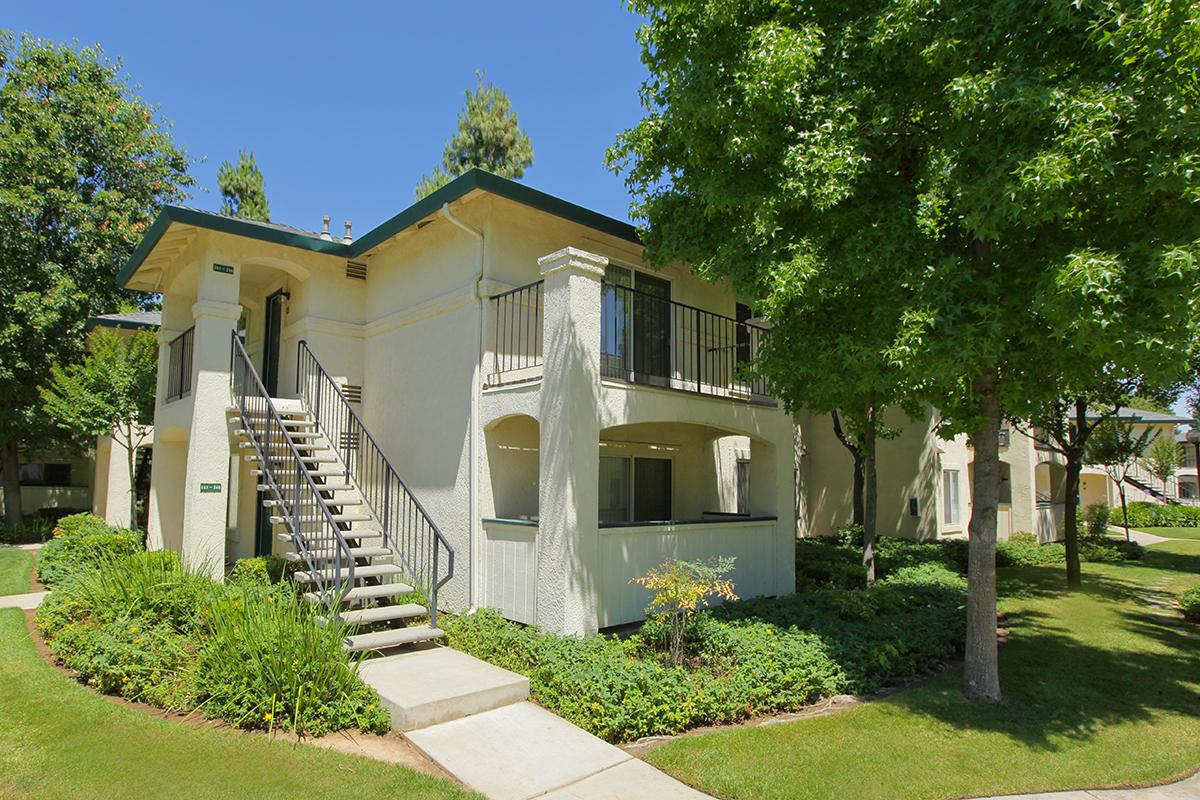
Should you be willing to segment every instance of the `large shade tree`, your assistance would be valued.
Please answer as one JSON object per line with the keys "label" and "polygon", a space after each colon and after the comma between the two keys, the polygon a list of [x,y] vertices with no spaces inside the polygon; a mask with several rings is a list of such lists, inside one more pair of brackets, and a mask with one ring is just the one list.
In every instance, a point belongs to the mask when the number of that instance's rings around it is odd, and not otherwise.
{"label": "large shade tree", "polygon": [[180,199],[190,181],[186,156],[173,142],[168,127],[134,91],[118,64],[108,62],[98,48],[76,49],[25,36],[17,40],[0,33],[0,470],[3,474],[6,522],[20,519],[19,454],[23,447],[42,444],[52,427],[46,420],[38,390],[53,364],[73,362],[83,345],[82,328],[88,316],[117,308],[121,292],[113,278],[160,205]]}
{"label": "large shade tree", "polygon": [[270,220],[269,206],[266,195],[264,177],[256,162],[253,153],[242,149],[237,165],[224,161],[219,167],[217,177],[219,190],[222,196],[221,214],[263,222]]}
{"label": "large shade tree", "polygon": [[[1192,3],[905,0],[775,2],[768,0],[633,0],[631,7],[649,19],[640,32],[649,78],[643,86],[646,119],[621,136],[610,158],[626,167],[653,260],[687,257],[706,275],[730,277],[739,291],[767,303],[776,277],[806,259],[809,270],[838,270],[828,245],[855,220],[878,229],[891,270],[880,270],[878,291],[900,306],[896,333],[885,355],[939,409],[943,434],[968,432],[974,451],[964,694],[973,699],[1000,698],[996,635],[995,548],[1000,471],[998,438],[1006,407],[1022,409],[1060,397],[1061,385],[1029,360],[1031,331],[1065,349],[1092,350],[1100,316],[1093,304],[1098,287],[1112,294],[1105,302],[1129,306],[1169,295],[1191,312],[1196,301],[1200,136],[1196,74],[1200,60]],[[1130,312],[1122,353],[1155,346],[1139,315]]]}

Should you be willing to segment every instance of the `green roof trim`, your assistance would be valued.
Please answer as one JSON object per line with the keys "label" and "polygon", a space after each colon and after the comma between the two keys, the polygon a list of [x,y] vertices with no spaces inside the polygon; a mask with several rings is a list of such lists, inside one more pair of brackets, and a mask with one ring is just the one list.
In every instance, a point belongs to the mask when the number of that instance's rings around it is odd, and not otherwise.
{"label": "green roof trim", "polygon": [[178,206],[165,206],[145,234],[132,255],[117,276],[117,284],[123,287],[142,264],[173,222],[326,254],[348,258],[360,256],[437,211],[443,204],[452,202],[478,189],[636,244],[642,244],[638,230],[635,226],[475,167],[394,216],[349,245],[337,240],[330,241],[301,231]]}
{"label": "green roof trim", "polygon": [[352,256],[357,256],[370,250],[407,228],[437,211],[443,204],[452,202],[477,189],[488,192],[559,217],[640,245],[641,239],[635,226],[607,216],[481,169],[473,168],[370,231],[351,245]]}

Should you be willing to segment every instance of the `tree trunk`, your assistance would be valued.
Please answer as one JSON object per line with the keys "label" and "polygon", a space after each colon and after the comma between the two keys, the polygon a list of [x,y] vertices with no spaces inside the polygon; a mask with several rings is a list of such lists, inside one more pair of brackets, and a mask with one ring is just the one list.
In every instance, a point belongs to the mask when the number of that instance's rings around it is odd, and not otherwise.
{"label": "tree trunk", "polygon": [[1081,573],[1078,534],[1078,519],[1076,497],[1078,493],[1082,465],[1078,454],[1073,452],[1067,455],[1067,462],[1065,466],[1065,482],[1064,535],[1066,575],[1068,587],[1073,589],[1081,587]]}
{"label": "tree trunk", "polygon": [[0,444],[0,470],[2,474],[4,501],[4,522],[9,525],[16,525],[20,523],[23,517],[20,483],[20,463],[19,450],[16,440]]}
{"label": "tree trunk", "polygon": [[863,535],[864,547],[863,562],[866,572],[868,586],[873,585],[876,579],[875,551],[877,518],[877,473],[876,440],[877,427],[875,398],[872,392],[867,402],[863,434],[862,461],[862,470],[864,479],[863,506]]}
{"label": "tree trunk", "polygon": [[998,701],[1001,697],[998,669],[995,563],[1000,470],[999,453],[999,437],[1001,413],[997,383],[994,370],[985,370],[972,381],[982,421],[970,437],[974,448],[973,505],[969,528],[967,622],[963,695],[974,701]]}
{"label": "tree trunk", "polygon": [[862,448],[853,443],[842,427],[839,412],[835,409],[831,414],[832,423],[836,437],[851,454],[853,461],[853,472],[852,523],[858,525],[864,525],[864,468]]}
{"label": "tree trunk", "polygon": [[1127,542],[1130,541],[1130,535],[1127,510],[1126,497],[1123,481],[1118,484],[1123,516],[1123,525]]}
{"label": "tree trunk", "polygon": [[129,528],[134,531],[138,530],[137,509],[137,496],[135,475],[136,469],[136,451],[131,430],[129,438],[126,443],[127,455],[127,464],[129,479],[129,493],[130,521]]}

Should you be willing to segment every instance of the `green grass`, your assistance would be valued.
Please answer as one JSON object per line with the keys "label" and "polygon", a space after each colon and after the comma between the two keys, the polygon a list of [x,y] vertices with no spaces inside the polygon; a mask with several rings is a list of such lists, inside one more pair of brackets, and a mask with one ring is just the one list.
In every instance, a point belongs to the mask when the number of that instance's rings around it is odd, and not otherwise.
{"label": "green grass", "polygon": [[1200,627],[1154,615],[1145,597],[1169,598],[1200,580],[1200,542],[1170,542],[1151,547],[1142,561],[1114,565],[1084,564],[1085,590],[1074,594],[1063,592],[1061,568],[1035,567],[1000,570],[1001,604],[1012,631],[1000,657],[1004,701],[995,705],[971,705],[960,696],[961,669],[954,669],[921,687],[835,715],[756,728],[743,728],[678,739],[650,752],[646,759],[696,787],[724,798],[909,798],[915,800],[1163,782],[1200,767],[1200,641],[1185,634],[1200,634]]}
{"label": "green grass", "polygon": [[1149,534],[1168,538],[1183,539],[1200,540],[1200,528],[1172,527],[1149,527],[1136,529]]}
{"label": "green grass", "polygon": [[0,595],[20,594],[29,592],[31,585],[31,575],[33,560],[32,554],[28,551],[13,547],[0,546]]}
{"label": "green grass", "polygon": [[397,766],[256,735],[202,728],[156,718],[100,697],[48,666],[36,652],[20,611],[0,609],[0,763],[0,798],[139,798],[144,797],[209,798],[348,797],[461,798],[476,797],[443,780]]}

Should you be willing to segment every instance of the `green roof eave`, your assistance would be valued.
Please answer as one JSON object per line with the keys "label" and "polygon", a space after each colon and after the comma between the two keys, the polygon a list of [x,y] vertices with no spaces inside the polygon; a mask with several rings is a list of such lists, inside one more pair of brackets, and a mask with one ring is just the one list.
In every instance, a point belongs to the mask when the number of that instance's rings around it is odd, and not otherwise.
{"label": "green roof eave", "polygon": [[478,189],[640,245],[641,239],[635,226],[607,216],[481,169],[473,168],[375,228],[350,245],[351,257],[359,256],[376,247],[407,228],[434,213],[444,204],[453,202],[474,190]]}
{"label": "green roof eave", "polygon": [[218,215],[177,206],[164,206],[155,220],[147,230],[137,247],[117,276],[117,285],[124,287],[157,244],[172,223],[184,224],[319,253],[343,257],[349,256],[350,247],[342,242],[327,240],[297,232],[268,227],[234,217]]}
{"label": "green roof eave", "polygon": [[475,167],[375,228],[351,244],[264,225],[241,219],[178,206],[165,206],[148,229],[133,253],[117,276],[117,285],[124,287],[144,262],[173,222],[334,256],[353,258],[368,252],[402,231],[434,213],[445,204],[453,202],[477,189],[496,195],[641,246],[641,238],[635,226]]}

